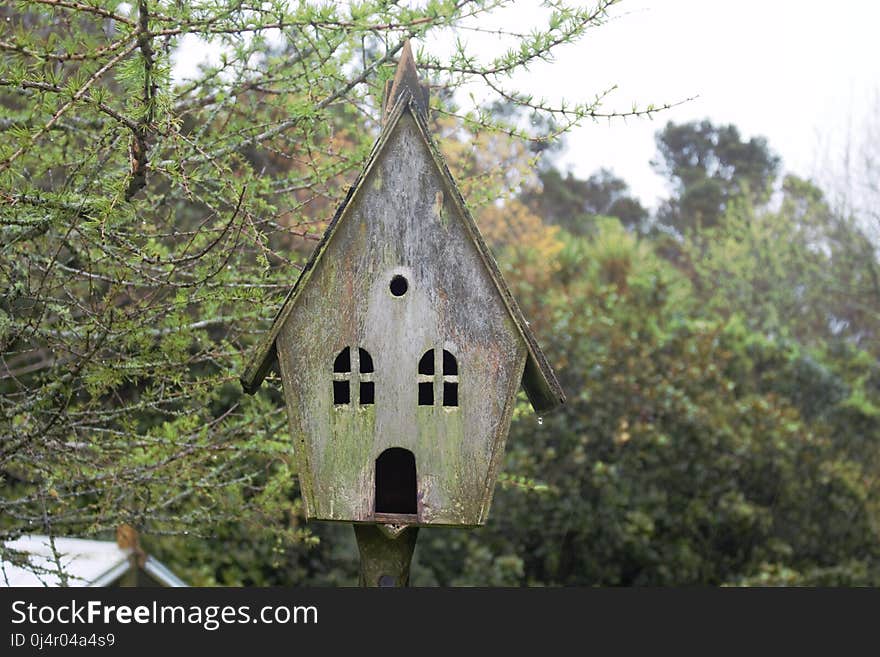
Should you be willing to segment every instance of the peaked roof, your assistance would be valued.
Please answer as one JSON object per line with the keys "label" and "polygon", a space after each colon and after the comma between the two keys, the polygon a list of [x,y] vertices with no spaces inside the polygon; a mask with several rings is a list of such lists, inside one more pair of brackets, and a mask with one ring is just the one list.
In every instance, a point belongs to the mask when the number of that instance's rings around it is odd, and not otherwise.
{"label": "peaked roof", "polygon": [[352,201],[375,164],[403,114],[408,111],[413,118],[437,168],[438,173],[453,201],[473,243],[527,348],[528,353],[522,380],[522,384],[535,411],[546,412],[564,403],[565,395],[554,373],[529,326],[504,280],[495,260],[484,241],[447,166],[445,161],[431,135],[427,122],[427,91],[419,82],[409,42],[405,42],[394,80],[386,84],[383,120],[383,127],[364,168],[352,186],[277,314],[269,332],[260,343],[240,379],[245,392],[254,394],[277,359],[276,339],[297,301],[300,292],[307,284]]}
{"label": "peaked roof", "polygon": [[420,83],[409,39],[404,44],[394,78],[386,82],[383,104],[383,124],[387,122],[388,118],[398,99],[405,91],[409,91],[423,115],[428,118],[429,98],[428,89]]}

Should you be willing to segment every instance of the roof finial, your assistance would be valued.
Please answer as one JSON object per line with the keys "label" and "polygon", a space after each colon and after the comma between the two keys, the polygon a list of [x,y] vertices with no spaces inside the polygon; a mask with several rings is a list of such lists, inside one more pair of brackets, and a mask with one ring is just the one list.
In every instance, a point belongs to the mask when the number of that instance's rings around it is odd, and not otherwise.
{"label": "roof finial", "polygon": [[386,82],[385,95],[383,105],[383,123],[399,97],[405,90],[409,90],[417,108],[422,114],[424,118],[427,118],[429,103],[429,95],[427,86],[420,83],[409,39],[404,42],[394,78]]}

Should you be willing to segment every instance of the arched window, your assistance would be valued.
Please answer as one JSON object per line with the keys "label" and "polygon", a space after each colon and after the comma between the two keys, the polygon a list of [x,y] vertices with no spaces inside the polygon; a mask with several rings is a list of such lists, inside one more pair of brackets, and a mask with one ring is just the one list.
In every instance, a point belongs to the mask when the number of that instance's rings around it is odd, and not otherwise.
{"label": "arched window", "polygon": [[458,407],[458,366],[456,358],[447,350],[442,350],[439,363],[435,361],[438,350],[431,349],[424,353],[418,364],[418,405],[423,406],[432,406],[437,401],[442,401],[443,407]]}
{"label": "arched window", "polygon": [[357,403],[362,406],[374,404],[375,392],[373,377],[374,368],[372,358],[368,352],[362,348],[353,349],[346,346],[336,357],[333,367],[333,403],[337,406],[344,406],[352,403],[352,384],[358,392]]}

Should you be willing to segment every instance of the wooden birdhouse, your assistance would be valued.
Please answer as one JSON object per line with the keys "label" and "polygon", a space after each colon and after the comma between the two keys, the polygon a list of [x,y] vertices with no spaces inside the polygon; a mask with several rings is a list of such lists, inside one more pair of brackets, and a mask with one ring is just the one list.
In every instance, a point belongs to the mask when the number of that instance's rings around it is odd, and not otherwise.
{"label": "wooden birdhouse", "polygon": [[253,394],[276,363],[282,382],[307,517],[312,519],[419,526],[436,525],[477,526],[486,522],[509,428],[516,393],[521,383],[534,409],[541,414],[563,403],[564,393],[502,277],[430,133],[427,119],[428,91],[419,83],[411,51],[406,43],[394,79],[387,85],[381,132],[368,161],[286,299],[241,380],[245,391]]}

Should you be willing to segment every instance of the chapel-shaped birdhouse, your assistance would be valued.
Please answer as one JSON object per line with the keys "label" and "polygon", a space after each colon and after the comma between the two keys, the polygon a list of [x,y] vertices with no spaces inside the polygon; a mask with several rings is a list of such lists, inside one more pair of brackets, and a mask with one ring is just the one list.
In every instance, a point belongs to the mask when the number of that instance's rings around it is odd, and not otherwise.
{"label": "chapel-shaped birdhouse", "polygon": [[284,303],[241,381],[246,391],[253,394],[276,363],[281,376],[307,517],[322,520],[419,525],[482,526],[486,521],[510,423],[516,393],[521,383],[536,413],[549,411],[565,401],[563,392],[485,244],[430,133],[427,120],[428,91],[419,83],[410,47],[405,44],[394,80],[386,86],[382,129],[370,157]]}

